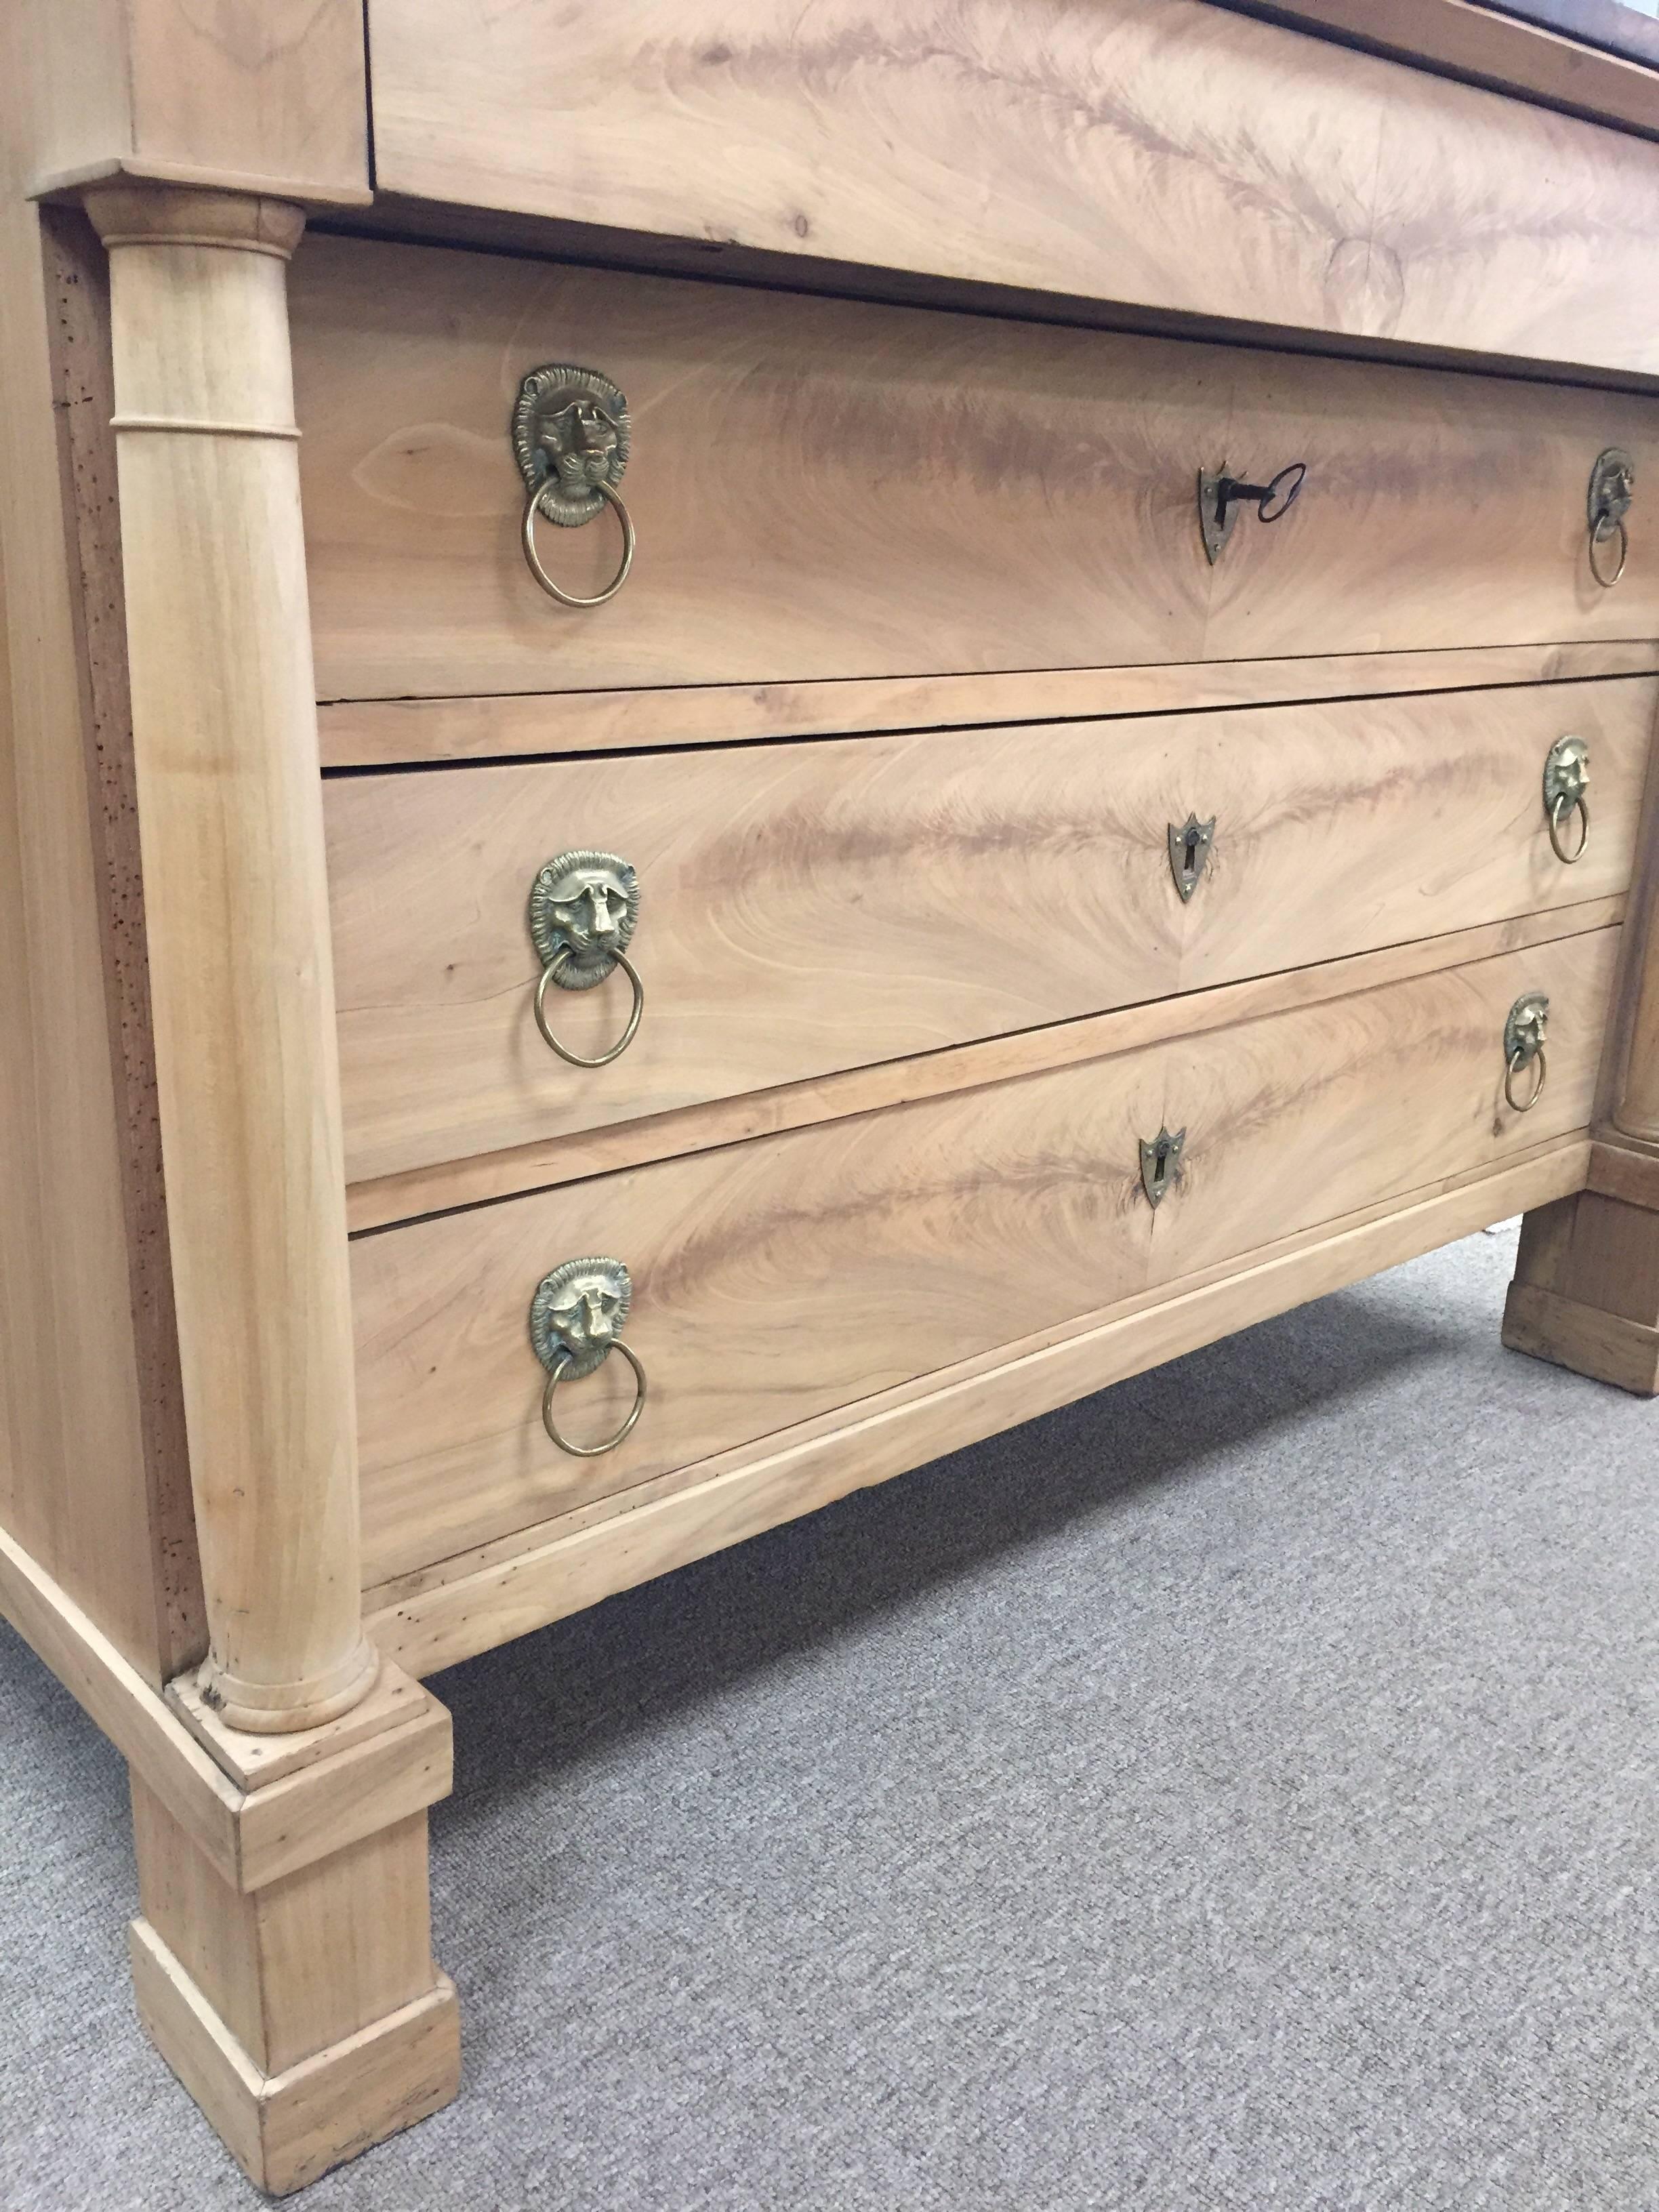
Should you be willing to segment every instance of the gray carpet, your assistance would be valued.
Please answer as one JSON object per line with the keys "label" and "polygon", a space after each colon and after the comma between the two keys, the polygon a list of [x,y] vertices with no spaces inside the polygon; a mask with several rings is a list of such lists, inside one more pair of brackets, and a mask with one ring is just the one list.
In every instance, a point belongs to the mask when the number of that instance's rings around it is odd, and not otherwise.
{"label": "gray carpet", "polygon": [[[1659,2207],[1655,1613],[1659,1409],[1499,1351],[1496,1328],[1514,1239],[1510,1231],[1455,1247],[621,1599],[436,1680],[455,1714],[459,1781],[434,1826],[437,1949],[462,1991],[467,2077],[460,2104],[314,2187],[307,2212],[925,2212],[1145,2207],[1151,2212],[1484,2212]],[[20,2212],[212,2212],[258,2203],[143,2041],[131,2016],[122,1936],[134,1896],[119,1764],[9,1631],[1,1644],[0,2202]]]}

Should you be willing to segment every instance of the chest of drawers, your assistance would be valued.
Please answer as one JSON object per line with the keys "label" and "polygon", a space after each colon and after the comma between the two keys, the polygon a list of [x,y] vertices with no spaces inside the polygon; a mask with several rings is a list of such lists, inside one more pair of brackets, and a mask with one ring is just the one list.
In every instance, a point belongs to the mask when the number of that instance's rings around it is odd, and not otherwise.
{"label": "chest of drawers", "polygon": [[1659,92],[1495,21],[1475,86],[1462,49],[1392,58],[1201,0],[722,9],[343,0],[14,9],[5,238],[9,410],[0,520],[9,651],[6,1477],[0,1601],[131,1763],[142,1894],[133,1972],[153,2037],[256,2180],[290,2190],[454,2094],[457,2009],[427,1935],[425,1816],[449,1784],[448,1718],[420,1678],[686,1561],[1502,1217],[1528,1215],[1505,1341],[1636,1391],[1659,1388],[1659,957],[1650,767],[1659,680],[1659,342],[1644,313],[1659,234]]}

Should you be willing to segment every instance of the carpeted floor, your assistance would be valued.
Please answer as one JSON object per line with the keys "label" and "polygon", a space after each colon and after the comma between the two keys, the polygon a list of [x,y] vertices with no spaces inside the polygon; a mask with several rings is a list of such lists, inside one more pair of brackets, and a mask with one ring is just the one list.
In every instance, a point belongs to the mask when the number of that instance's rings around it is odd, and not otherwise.
{"label": "carpeted floor", "polygon": [[[437,1948],[462,1992],[467,2072],[459,2105],[315,2186],[307,2212],[1071,2212],[1125,2206],[1159,2212],[1634,2212],[1659,2205],[1659,1922],[1655,1897],[1658,1408],[1499,1351],[1497,1323],[1514,1243],[1509,1230],[1457,1246],[743,1547],[437,1679],[456,1720],[458,1790],[433,1819]],[[143,2039],[130,2012],[122,1925],[134,1904],[119,1762],[9,1632],[0,1631],[0,2199],[8,2212],[212,2212],[258,2203]]]}

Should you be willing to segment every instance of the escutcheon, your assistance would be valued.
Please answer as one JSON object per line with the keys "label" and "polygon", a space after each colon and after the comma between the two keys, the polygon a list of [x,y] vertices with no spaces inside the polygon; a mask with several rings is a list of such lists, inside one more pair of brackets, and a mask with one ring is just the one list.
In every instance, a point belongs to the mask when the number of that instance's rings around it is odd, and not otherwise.
{"label": "escutcheon", "polygon": [[1199,470],[1197,482],[1197,500],[1201,539],[1207,561],[1213,566],[1231,538],[1241,504],[1255,504],[1260,521],[1267,525],[1280,520],[1298,497],[1308,472],[1307,465],[1298,460],[1282,469],[1265,484],[1254,483],[1232,475],[1224,464],[1218,471]]}
{"label": "escutcheon", "polygon": [[1155,1211],[1175,1182],[1182,1179],[1182,1164],[1187,1133],[1185,1127],[1172,1134],[1163,1126],[1154,1140],[1139,1139],[1141,1184],[1149,1202]]}
{"label": "escutcheon", "polygon": [[1174,882],[1183,903],[1191,901],[1203,874],[1212,845],[1217,817],[1201,822],[1191,813],[1183,825],[1169,824],[1167,832],[1170,864]]}

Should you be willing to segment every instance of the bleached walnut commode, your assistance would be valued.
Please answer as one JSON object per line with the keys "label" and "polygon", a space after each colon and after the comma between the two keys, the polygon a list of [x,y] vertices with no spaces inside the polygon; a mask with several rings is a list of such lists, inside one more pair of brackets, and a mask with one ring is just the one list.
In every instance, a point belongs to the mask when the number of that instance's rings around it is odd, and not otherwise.
{"label": "bleached walnut commode", "polygon": [[455,1999],[428,1944],[425,1814],[450,1785],[449,1722],[421,1677],[728,1543],[1497,1219],[1528,1214],[1504,1340],[1633,1391],[1659,1389],[1659,827],[1649,787],[1659,659],[1659,78],[1455,0],[1421,0],[1409,57],[1344,45],[1347,0],[1306,0],[1302,29],[1199,0],[620,2],[195,0],[29,0],[8,10],[3,567],[6,611],[3,1495],[0,1602],[131,1763],[142,1902],[131,1954],[145,2023],[251,2176],[286,2191],[449,2099],[459,2079]]}

